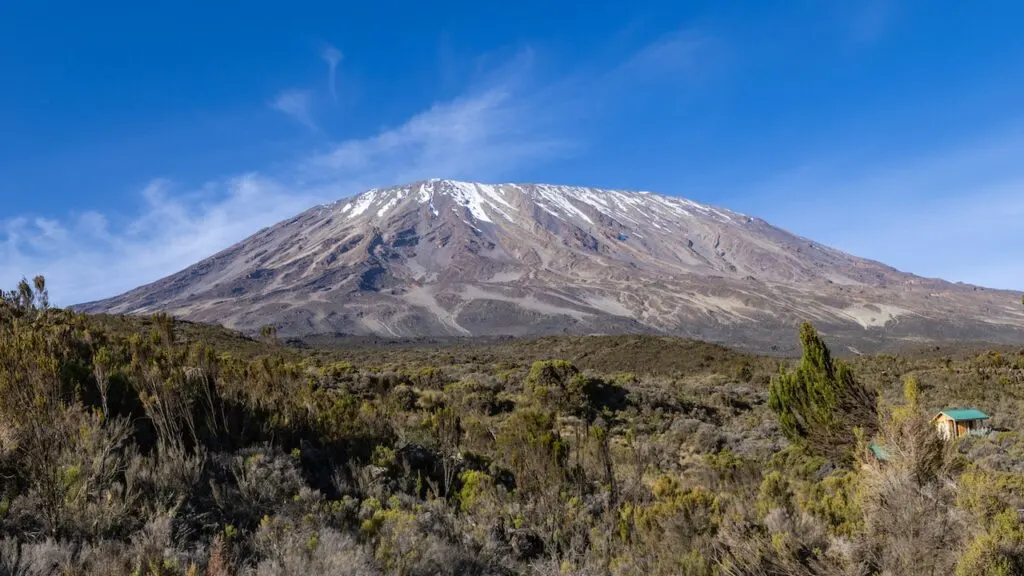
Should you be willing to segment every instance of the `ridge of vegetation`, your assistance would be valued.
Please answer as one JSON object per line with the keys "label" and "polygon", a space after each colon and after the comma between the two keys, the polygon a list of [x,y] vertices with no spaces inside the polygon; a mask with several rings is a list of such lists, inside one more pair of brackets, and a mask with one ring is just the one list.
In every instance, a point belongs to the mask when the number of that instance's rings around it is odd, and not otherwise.
{"label": "ridge of vegetation", "polygon": [[[656,337],[563,337],[468,346],[297,348],[284,346],[269,328],[257,339],[160,315],[147,318],[88,316],[50,306],[42,277],[0,295],[0,575],[93,574],[181,575],[390,574],[753,574],[958,574],[1024,574],[1024,438],[1020,435],[1024,390],[1024,349],[835,358],[810,324],[800,329],[804,355],[800,362],[748,355],[704,343]],[[995,433],[943,442],[929,421],[934,412],[949,406],[974,406],[990,414]],[[885,446],[886,461],[875,459],[870,444]]]}

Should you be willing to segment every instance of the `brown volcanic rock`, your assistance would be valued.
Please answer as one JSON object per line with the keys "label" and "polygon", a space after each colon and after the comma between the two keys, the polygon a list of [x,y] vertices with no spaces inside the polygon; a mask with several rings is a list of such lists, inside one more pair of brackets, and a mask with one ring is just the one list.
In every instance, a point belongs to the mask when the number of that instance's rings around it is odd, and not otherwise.
{"label": "brown volcanic rock", "polygon": [[918,277],[798,237],[756,218],[682,199],[646,193],[544,185],[492,185],[433,180],[363,194],[310,210],[257,234],[177,274],[111,299],[79,306],[83,311],[137,314],[165,311],[190,320],[217,323],[249,332],[272,323],[283,336],[334,333],[396,337],[528,335],[567,333],[649,332],[694,337],[762,350],[793,343],[793,328],[804,319],[814,322],[822,332],[852,348],[865,352],[909,343],[961,339],[1006,343],[1024,342],[1024,314],[1019,294]]}

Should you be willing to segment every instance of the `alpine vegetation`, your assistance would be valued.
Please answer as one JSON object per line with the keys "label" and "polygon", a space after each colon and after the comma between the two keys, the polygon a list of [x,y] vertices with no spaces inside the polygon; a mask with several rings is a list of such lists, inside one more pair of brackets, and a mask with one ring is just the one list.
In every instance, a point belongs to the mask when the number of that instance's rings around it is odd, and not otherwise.
{"label": "alpine vegetation", "polygon": [[[0,574],[62,575],[509,574],[708,575],[1017,574],[1024,570],[1024,476],[1020,408],[1024,383],[1024,350],[952,348],[840,360],[809,323],[798,331],[803,357],[796,362],[741,353],[713,344],[655,336],[553,337],[463,345],[288,347],[269,326],[259,339],[167,316],[90,316],[49,305],[45,280],[37,277],[0,298]],[[991,431],[949,440],[938,433],[933,415],[950,405],[978,407],[991,416]]]}

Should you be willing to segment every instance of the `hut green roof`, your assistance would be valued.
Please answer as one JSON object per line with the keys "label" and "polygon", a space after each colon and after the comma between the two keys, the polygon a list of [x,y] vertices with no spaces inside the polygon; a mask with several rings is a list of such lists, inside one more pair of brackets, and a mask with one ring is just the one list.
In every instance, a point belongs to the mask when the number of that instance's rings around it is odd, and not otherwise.
{"label": "hut green roof", "polygon": [[948,409],[940,411],[940,414],[943,414],[955,421],[989,419],[988,415],[981,411],[976,409]]}
{"label": "hut green roof", "polygon": [[887,450],[882,446],[876,443],[872,443],[869,447],[871,451],[875,457],[881,460],[888,460],[889,454]]}

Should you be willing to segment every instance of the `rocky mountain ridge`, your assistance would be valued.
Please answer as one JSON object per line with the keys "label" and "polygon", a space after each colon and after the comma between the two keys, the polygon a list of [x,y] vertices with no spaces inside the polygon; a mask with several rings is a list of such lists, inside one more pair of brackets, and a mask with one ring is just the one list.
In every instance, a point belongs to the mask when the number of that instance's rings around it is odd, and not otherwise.
{"label": "rocky mountain ridge", "polygon": [[185,270],[112,299],[81,305],[83,311],[137,314],[165,311],[190,320],[216,323],[250,332],[270,323],[284,336],[330,333],[395,337],[574,334],[640,332],[693,337],[759,350],[793,346],[793,326],[806,319],[853,351],[870,351],[911,343],[962,339],[1007,343],[1024,342],[1024,311],[1018,294],[919,277],[796,236],[756,217],[661,194],[539,184],[485,184],[436,179],[368,192],[312,209],[269,228]]}

